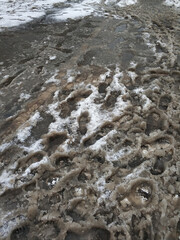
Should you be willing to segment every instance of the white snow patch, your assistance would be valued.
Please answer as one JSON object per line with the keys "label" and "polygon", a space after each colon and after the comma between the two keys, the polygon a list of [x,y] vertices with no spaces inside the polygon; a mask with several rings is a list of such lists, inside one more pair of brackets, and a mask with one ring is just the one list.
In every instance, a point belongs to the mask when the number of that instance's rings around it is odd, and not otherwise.
{"label": "white snow patch", "polygon": [[57,74],[54,75],[49,79],[45,82],[46,84],[51,83],[60,83],[60,80],[56,78]]}
{"label": "white snow patch", "polygon": [[24,177],[31,173],[32,170],[37,168],[41,165],[46,165],[50,162],[49,161],[47,157],[43,157],[43,159],[41,161],[33,163],[26,169],[24,174],[22,176]]}
{"label": "white snow patch", "polygon": [[144,162],[136,168],[129,174],[124,177],[124,180],[127,181],[131,181],[131,180],[139,178],[139,176],[140,176],[142,172],[144,172],[147,167],[146,164],[147,166],[147,162],[146,161]]}
{"label": "white snow patch", "polygon": [[[13,27],[30,22],[45,15],[48,10],[53,9],[54,12],[47,17],[54,19],[58,21],[66,21],[69,19],[75,19],[82,18],[92,14],[101,16],[102,14],[107,15],[107,14],[104,10],[101,5],[102,1],[100,0],[83,0],[79,1],[57,0],[25,0],[27,1],[19,0],[14,1],[6,0],[0,0],[1,9],[0,12],[0,31],[1,31],[8,27]],[[138,0],[106,0],[105,3],[107,5],[115,5],[121,7],[125,7],[129,5],[136,4]],[[62,8],[59,4],[59,7],[54,8],[54,4],[58,5],[58,3],[64,3],[64,6]],[[114,16],[117,18],[119,16]]]}
{"label": "white snow patch", "polygon": [[132,71],[128,71],[128,75],[129,75],[133,83],[135,83],[135,80],[138,75],[134,72]]}
{"label": "white snow patch", "polygon": [[[110,121],[115,117],[121,115],[128,103],[123,101],[122,96],[127,93],[127,89],[121,82],[121,77],[123,76],[118,67],[117,66],[113,80],[109,87],[107,89],[107,95],[111,94],[112,91],[120,91],[121,93],[117,100],[117,101],[114,107],[111,111],[107,111],[106,109],[102,109],[102,104],[96,104],[94,99],[101,97],[101,95],[98,91],[98,88],[90,84],[84,87],[83,83],[79,84],[76,86],[78,90],[83,89],[92,90],[92,93],[86,98],[80,101],[76,104],[77,109],[71,112],[71,115],[65,119],[60,117],[60,110],[57,108],[60,104],[59,100],[55,98],[53,103],[49,105],[48,113],[52,115],[56,121],[51,123],[49,127],[49,132],[56,131],[66,131],[68,125],[70,126],[72,132],[71,137],[77,135],[77,131],[79,127],[77,119],[82,113],[88,111],[90,120],[87,125],[87,132],[81,139],[81,143],[88,137],[96,131],[97,131],[98,127],[104,123]],[[105,143],[106,138],[104,137],[95,143],[91,148],[97,148],[101,146]],[[105,79],[106,76],[109,76],[110,70],[103,76],[101,74],[100,78]],[[61,103],[66,102],[67,98],[73,97],[74,91],[65,99]],[[63,146],[68,149],[68,141]],[[74,71],[72,70],[66,74],[69,76],[71,75],[70,73]]]}
{"label": "white snow patch", "polygon": [[32,145],[28,147],[22,146],[24,150],[28,152],[33,152],[31,153],[41,151],[43,149],[42,140],[43,139],[40,139],[38,140],[32,144]]}
{"label": "white snow patch", "polygon": [[0,178],[0,186],[1,184],[0,194],[1,194],[8,189],[10,189],[14,188],[15,180],[17,175],[13,174],[13,173],[10,169],[9,171],[5,170],[1,173]]}
{"label": "white snow patch", "polygon": [[54,60],[58,57],[54,55],[55,56],[49,56],[49,60],[53,61]]}
{"label": "white snow patch", "polygon": [[111,191],[110,191],[105,188],[106,182],[104,175],[103,177],[101,177],[97,180],[96,185],[97,189],[100,193],[100,198],[99,196],[98,202],[99,204],[105,200],[110,198],[109,197],[111,193]]}
{"label": "white snow patch", "polygon": [[74,189],[76,197],[80,197],[83,196],[84,192],[84,191],[81,187],[77,187]]}
{"label": "white snow patch", "polygon": [[38,18],[43,16],[48,9],[52,8],[54,3],[60,2],[64,2],[66,0],[25,0],[27,1],[21,0],[12,1],[6,0],[0,0],[0,7],[1,5],[0,14],[0,30],[3,30],[3,28],[12,27],[17,26],[21,24],[24,24]]}
{"label": "white snow patch", "polygon": [[107,69],[107,72],[103,74],[100,75],[99,79],[102,83],[103,82],[107,79],[106,78],[110,76],[111,70],[109,69]]}
{"label": "white snow patch", "polygon": [[[4,224],[0,226],[0,238],[3,239],[7,239],[10,232],[14,231],[12,230],[14,229],[19,226],[19,225],[27,220],[27,217],[26,217],[22,215],[19,215],[15,217],[17,218],[13,217],[13,213],[14,214],[12,211],[8,211],[8,214],[2,213],[1,215],[1,219],[2,217],[1,222]],[[7,219],[10,217],[11,217],[11,219]]]}
{"label": "white snow patch", "polygon": [[32,96],[29,94],[25,93],[21,93],[20,96],[20,100],[27,100]]}
{"label": "white snow patch", "polygon": [[53,187],[59,180],[61,178],[55,177],[57,178],[53,178],[51,182],[48,182],[48,186],[49,186]]}
{"label": "white snow patch", "polygon": [[136,68],[137,64],[136,62],[132,61],[130,63],[130,68]]}
{"label": "white snow patch", "polygon": [[106,182],[104,176],[100,178],[99,178],[97,182],[96,183],[96,184],[98,191],[103,192],[105,187]]}
{"label": "white snow patch", "polygon": [[165,0],[164,5],[170,6],[174,6],[178,8],[180,7],[180,1],[178,0]]}
{"label": "white snow patch", "polygon": [[7,80],[9,77],[9,75],[5,75],[3,78],[3,80]]}
{"label": "white snow patch", "polygon": [[117,134],[117,131],[115,130],[111,130],[108,134],[103,137],[95,142],[94,144],[90,146],[90,149],[94,150],[98,150],[97,151],[103,148],[103,145],[104,147],[107,143],[107,140],[111,138],[116,132]]}
{"label": "white snow patch", "polygon": [[75,3],[70,5],[72,6],[62,9],[54,14],[52,17],[53,18],[57,20],[64,21],[71,18],[71,19],[75,19],[82,18],[86,16],[91,15],[96,9],[96,5],[97,7],[100,2],[100,0],[85,0],[80,3]]}
{"label": "white snow patch", "polygon": [[144,93],[143,94],[144,90],[143,88],[138,88],[133,91],[140,96],[141,96],[142,99],[144,103],[143,106],[143,110],[145,111],[149,110],[150,106],[151,107],[152,102]]}
{"label": "white snow patch", "polygon": [[148,47],[152,50],[152,52],[156,53],[156,48],[155,44],[151,43],[150,40],[150,34],[147,32],[146,32],[142,34],[144,41]]}
{"label": "white snow patch", "polygon": [[23,129],[20,129],[17,134],[17,138],[20,142],[24,142],[31,134],[31,132],[32,126],[30,126]]}
{"label": "white snow patch", "polygon": [[124,7],[130,5],[136,4],[137,2],[137,0],[106,0],[105,3],[107,5],[113,5],[111,4],[115,5],[114,4],[120,7]]}
{"label": "white snow patch", "polygon": [[11,146],[12,143],[10,142],[6,143],[5,143],[1,145],[0,146],[0,152],[2,152]]}
{"label": "white snow patch", "polygon": [[[36,127],[37,122],[41,120],[40,114],[41,113],[37,112],[21,127],[20,128],[19,130],[18,128],[17,136],[16,134],[18,140],[22,143],[31,135],[31,130],[35,125]],[[23,127],[24,125],[28,125],[27,124],[29,125],[27,127]]]}
{"label": "white snow patch", "polygon": [[112,151],[107,152],[106,157],[107,161],[111,162],[120,160],[121,158],[130,153],[130,151],[125,151],[128,150],[124,148],[122,149],[118,150],[120,151],[115,152],[114,150]]}
{"label": "white snow patch", "polygon": [[60,131],[64,129],[61,126],[61,125],[64,121],[59,117],[59,112],[56,110],[58,106],[58,102],[56,102],[51,104],[47,107],[49,108],[47,112],[48,113],[52,115],[56,121],[51,123],[49,126],[49,132],[56,131]]}
{"label": "white snow patch", "polygon": [[67,70],[66,76],[67,80],[67,83],[71,83],[74,82],[75,79],[78,73],[72,69],[68,69],[70,70]]}
{"label": "white snow patch", "polygon": [[107,90],[109,89],[109,91],[121,91],[121,94],[125,94],[126,93],[126,89],[125,85],[121,83],[121,78],[123,77],[123,73],[121,72],[119,67],[117,66],[116,65],[115,74],[113,77],[113,80]]}

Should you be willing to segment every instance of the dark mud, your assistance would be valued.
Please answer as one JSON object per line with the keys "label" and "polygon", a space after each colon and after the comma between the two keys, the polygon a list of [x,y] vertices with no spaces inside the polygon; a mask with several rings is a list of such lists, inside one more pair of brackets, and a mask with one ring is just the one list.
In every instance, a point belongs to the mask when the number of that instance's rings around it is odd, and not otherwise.
{"label": "dark mud", "polygon": [[1,138],[0,153],[0,239],[65,240],[93,239],[98,240],[140,240],[160,239],[175,240],[180,239],[180,218],[179,214],[180,202],[180,104],[180,78],[179,45],[180,31],[178,10],[161,5],[161,1],[141,1],[137,5],[123,9],[107,8],[108,17],[87,17],[81,20],[50,24],[43,22],[19,30],[0,33],[0,109],[0,134]]}

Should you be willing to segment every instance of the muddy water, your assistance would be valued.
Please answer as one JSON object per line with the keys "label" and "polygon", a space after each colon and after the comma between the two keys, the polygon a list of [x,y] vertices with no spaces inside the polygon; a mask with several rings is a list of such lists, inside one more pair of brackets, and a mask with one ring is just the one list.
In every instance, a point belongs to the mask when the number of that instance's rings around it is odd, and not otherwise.
{"label": "muddy water", "polygon": [[179,11],[162,5],[162,1],[147,1],[141,0],[139,4],[122,9],[107,7],[108,17],[88,17],[81,20],[50,25],[43,21],[39,24],[31,25],[24,29],[0,33],[1,62],[0,101],[1,112],[0,119],[0,133],[1,137],[0,154],[0,239],[18,239],[49,240],[53,239],[72,240],[97,239],[95,240],[160,239],[177,240],[180,236],[180,221],[179,216],[180,198],[180,163],[179,159],[180,149],[180,103],[179,36]]}

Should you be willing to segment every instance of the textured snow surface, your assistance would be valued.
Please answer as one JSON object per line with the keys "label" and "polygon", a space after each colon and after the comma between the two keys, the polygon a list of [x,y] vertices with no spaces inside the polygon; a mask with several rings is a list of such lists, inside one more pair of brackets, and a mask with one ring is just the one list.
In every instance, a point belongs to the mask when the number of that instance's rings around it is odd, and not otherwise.
{"label": "textured snow surface", "polygon": [[[82,18],[96,12],[97,15],[99,11],[98,7],[103,11],[100,5],[102,1],[100,0],[87,0],[73,1],[69,2],[66,0],[24,0],[26,1],[20,0],[15,1],[7,0],[0,0],[1,7],[0,12],[0,32],[5,28],[9,27],[13,27],[30,22],[45,15],[50,9],[52,11],[49,18],[60,21],[65,21],[68,19],[73,19]],[[105,3],[107,5],[115,5],[119,7],[125,7],[125,6],[137,3],[137,0],[118,0],[120,1],[115,0],[109,1],[111,0],[106,0]]]}

